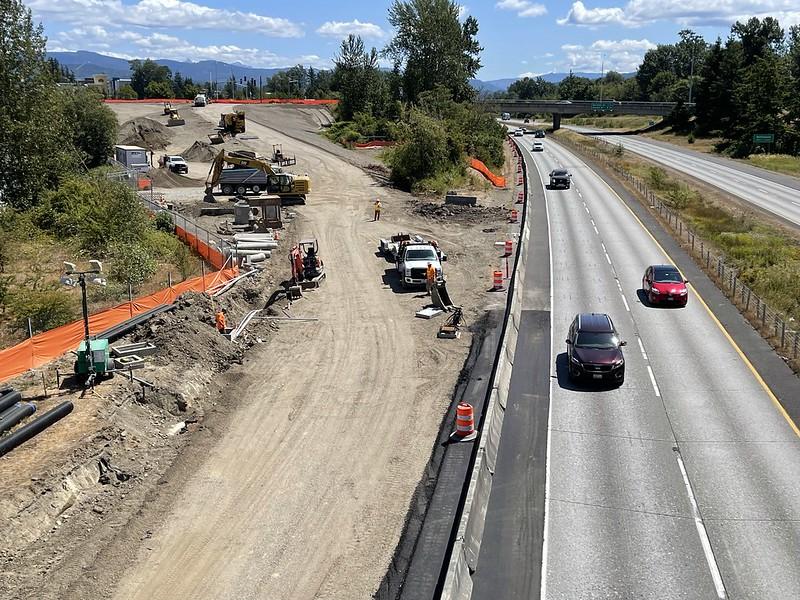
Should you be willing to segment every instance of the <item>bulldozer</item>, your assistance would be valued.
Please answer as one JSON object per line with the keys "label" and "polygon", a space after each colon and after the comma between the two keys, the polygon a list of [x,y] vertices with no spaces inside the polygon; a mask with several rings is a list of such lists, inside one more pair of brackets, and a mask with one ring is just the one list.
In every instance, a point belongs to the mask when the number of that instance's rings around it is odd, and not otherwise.
{"label": "bulldozer", "polygon": [[171,102],[164,102],[163,113],[163,115],[170,115],[172,110]]}
{"label": "bulldozer", "polygon": [[170,109],[169,114],[167,125],[169,127],[185,125],[185,119],[181,118],[178,111],[175,109]]}
{"label": "bulldozer", "polygon": [[289,256],[292,272],[293,282],[304,287],[319,287],[320,283],[325,276],[324,264],[319,255],[319,242],[315,239],[306,239],[301,241],[291,249]]}
{"label": "bulldozer", "polygon": [[209,134],[209,139],[212,144],[219,144],[224,142],[226,137],[234,137],[239,134],[244,133],[246,128],[246,120],[244,111],[237,111],[229,113],[222,113],[219,123],[214,134]]}
{"label": "bulldozer", "polygon": [[284,172],[282,168],[271,164],[268,159],[249,151],[229,151],[219,152],[212,163],[206,182],[206,201],[214,203],[213,189],[219,185],[222,195],[244,195],[249,192],[258,193],[263,192],[280,196],[283,205],[295,203],[305,204],[306,195],[310,192],[310,178],[306,175],[300,175]]}

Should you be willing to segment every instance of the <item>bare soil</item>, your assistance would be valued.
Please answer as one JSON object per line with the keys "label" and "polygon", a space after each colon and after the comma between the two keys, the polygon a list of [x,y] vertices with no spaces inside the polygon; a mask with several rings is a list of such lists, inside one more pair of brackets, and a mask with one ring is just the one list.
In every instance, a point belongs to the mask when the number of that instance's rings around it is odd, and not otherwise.
{"label": "bare soil", "polygon": [[[467,323],[478,323],[487,308],[501,307],[504,295],[490,293],[492,270],[502,262],[494,243],[507,237],[506,215],[514,199],[512,190],[486,192],[467,218],[416,211],[421,201],[391,188],[365,171],[376,159],[333,145],[315,133],[324,117],[311,110],[248,106],[248,147],[268,155],[274,142],[299,160],[294,172],[308,172],[313,180],[308,205],[296,207],[290,238],[317,238],[328,273],[323,285],[275,316],[292,315],[310,320],[258,320],[241,346],[231,347],[212,330],[210,299],[195,294],[173,313],[143,326],[136,335],[157,339],[162,350],[142,377],[154,380],[160,393],[140,398],[141,390],[125,382],[105,382],[68,420],[0,460],[3,502],[0,511],[0,535],[5,541],[0,586],[3,598],[367,598],[375,592],[392,559],[415,488],[421,478],[474,335],[468,327],[457,341],[436,338],[443,316],[429,321],[413,317],[429,301],[422,290],[401,290],[393,265],[376,253],[379,238],[406,230],[434,237],[448,254],[445,270],[451,297],[463,307]],[[287,243],[273,253],[268,273],[229,292],[229,312],[238,320],[251,307],[263,307],[266,297],[288,274]],[[214,105],[201,109],[180,108],[187,123],[165,149],[177,153],[211,131],[221,109]],[[202,184],[158,190],[183,210],[196,212],[202,204]],[[379,197],[384,205],[380,222],[372,221],[372,204]],[[114,105],[126,119],[137,117],[130,105]],[[143,117],[161,107],[136,105]],[[67,430],[69,423],[80,424],[76,433]]]}

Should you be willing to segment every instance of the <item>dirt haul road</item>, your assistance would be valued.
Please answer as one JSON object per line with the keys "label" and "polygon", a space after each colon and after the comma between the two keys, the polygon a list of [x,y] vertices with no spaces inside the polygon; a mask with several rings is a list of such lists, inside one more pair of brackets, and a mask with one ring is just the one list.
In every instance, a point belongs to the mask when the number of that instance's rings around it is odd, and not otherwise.
{"label": "dirt haul road", "polygon": [[[421,476],[466,353],[469,336],[446,344],[435,340],[436,323],[412,318],[425,301],[394,292],[381,281],[388,264],[374,256],[377,239],[392,233],[392,191],[381,189],[362,171],[318,149],[286,138],[249,120],[248,131],[261,139],[247,141],[266,155],[277,141],[298,154],[297,172],[309,170],[314,188],[308,205],[298,210],[314,223],[300,237],[318,237],[328,276],[322,288],[294,306],[295,315],[319,317],[319,321],[291,323],[281,328],[276,340],[250,364],[249,374],[230,393],[242,401],[227,430],[177,498],[162,527],[136,551],[135,561],[119,581],[115,599],[251,599],[369,598],[377,588],[391,560],[416,485]],[[379,194],[384,201],[384,221],[372,223],[371,203]],[[212,120],[219,110],[213,106],[203,112]]]}

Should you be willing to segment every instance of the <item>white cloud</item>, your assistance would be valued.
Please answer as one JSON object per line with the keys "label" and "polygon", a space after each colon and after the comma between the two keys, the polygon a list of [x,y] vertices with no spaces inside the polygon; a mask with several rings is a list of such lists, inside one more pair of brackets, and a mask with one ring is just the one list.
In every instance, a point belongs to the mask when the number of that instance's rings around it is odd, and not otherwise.
{"label": "white cloud", "polygon": [[534,3],[529,0],[502,0],[496,3],[496,8],[504,10],[515,11],[519,17],[534,17],[541,16],[547,13],[547,9],[543,4]]}
{"label": "white cloud", "polygon": [[542,75],[542,73],[530,72],[531,71],[523,73],[522,73],[517,76],[519,79],[526,78],[530,78],[534,79]]}
{"label": "white cloud", "polygon": [[221,31],[248,31],[272,37],[302,37],[303,33],[301,26],[287,19],[237,11],[218,9],[180,0],[139,0],[131,4],[125,4],[119,0],[29,0],[28,5],[38,18],[44,14],[54,20],[81,25],[132,25],[151,28],[188,29],[209,29]]}
{"label": "white cloud", "polygon": [[[293,57],[282,56],[265,49],[240,47],[234,44],[208,45],[199,45],[178,37],[161,33],[145,33],[137,31],[126,31],[108,30],[99,26],[86,26],[59,33],[48,41],[48,50],[53,51],[73,51],[81,49],[93,49],[102,50],[104,54],[126,59],[140,58],[169,59],[183,61],[215,60],[231,63],[237,62],[253,67],[268,68],[285,67],[301,64],[327,68],[331,66],[330,61],[313,54]],[[129,52],[118,52],[120,45],[130,48]],[[112,47],[118,51],[105,50]]]}
{"label": "white cloud", "polygon": [[385,33],[378,25],[367,22],[361,22],[356,19],[350,22],[330,21],[325,23],[316,30],[319,35],[343,38],[351,34],[360,36],[363,38],[380,38],[384,37]]}
{"label": "white cloud", "polygon": [[662,20],[672,21],[687,26],[727,26],[737,21],[742,21],[754,16],[761,18],[768,16],[774,16],[785,26],[800,22],[800,12],[797,0],[725,0],[714,2],[707,0],[629,0],[623,7],[589,8],[581,1],[574,2],[565,17],[556,21],[561,25],[596,26],[611,24],[636,27]]}
{"label": "white cloud", "polygon": [[631,39],[623,39],[621,40],[597,40],[589,46],[566,44],[561,46],[567,60],[568,66],[575,70],[598,72],[602,69],[606,71],[631,72],[636,70],[641,63],[646,51],[657,46],[646,39],[637,40]]}

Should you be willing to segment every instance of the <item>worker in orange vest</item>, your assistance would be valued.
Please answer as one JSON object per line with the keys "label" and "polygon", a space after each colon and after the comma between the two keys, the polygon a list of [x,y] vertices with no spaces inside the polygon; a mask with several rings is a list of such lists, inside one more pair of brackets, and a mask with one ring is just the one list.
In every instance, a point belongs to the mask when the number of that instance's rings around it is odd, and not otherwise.
{"label": "worker in orange vest", "polygon": [[432,289],[435,284],[436,280],[436,270],[432,263],[428,262],[426,273],[426,284],[427,294],[430,295]]}
{"label": "worker in orange vest", "polygon": [[220,333],[224,333],[226,326],[226,317],[224,309],[220,309],[215,315],[215,319],[216,327]]}
{"label": "worker in orange vest", "polygon": [[381,213],[382,207],[380,199],[376,199],[375,203],[374,204],[374,216],[373,221],[379,221]]}

